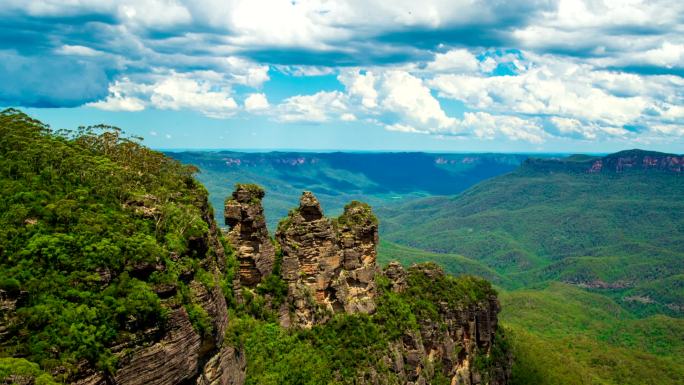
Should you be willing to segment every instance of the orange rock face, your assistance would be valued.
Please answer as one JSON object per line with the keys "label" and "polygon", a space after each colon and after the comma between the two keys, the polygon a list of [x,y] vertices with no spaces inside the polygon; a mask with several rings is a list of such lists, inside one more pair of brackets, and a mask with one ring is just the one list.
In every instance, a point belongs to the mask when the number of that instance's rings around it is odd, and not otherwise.
{"label": "orange rock face", "polygon": [[281,318],[283,324],[309,327],[325,321],[332,314],[337,312],[356,313],[372,313],[375,309],[375,297],[376,291],[374,277],[377,270],[376,262],[378,237],[378,226],[369,206],[358,202],[353,202],[347,206],[342,216],[333,220],[324,216],[318,201],[312,193],[304,192],[301,197],[299,208],[291,212],[287,219],[280,224],[275,236],[281,246],[283,255],[282,266],[282,276],[288,285],[288,298],[295,310]]}

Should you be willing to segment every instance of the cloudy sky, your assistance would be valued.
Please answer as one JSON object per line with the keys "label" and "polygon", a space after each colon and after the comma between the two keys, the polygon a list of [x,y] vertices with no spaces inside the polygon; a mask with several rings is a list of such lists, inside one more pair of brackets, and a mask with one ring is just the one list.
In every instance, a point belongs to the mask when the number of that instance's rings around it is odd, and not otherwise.
{"label": "cloudy sky", "polygon": [[59,129],[106,122],[145,138],[147,144],[157,148],[296,149],[603,152],[636,147],[684,153],[684,0],[563,0],[557,1],[407,0],[187,0],[4,0],[0,9],[0,106],[16,106]]}

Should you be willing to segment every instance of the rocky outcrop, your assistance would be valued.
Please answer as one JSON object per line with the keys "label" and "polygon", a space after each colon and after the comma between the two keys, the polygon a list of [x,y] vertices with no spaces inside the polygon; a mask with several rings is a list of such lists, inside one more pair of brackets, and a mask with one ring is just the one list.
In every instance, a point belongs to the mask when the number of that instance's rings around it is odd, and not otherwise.
{"label": "rocky outcrop", "polygon": [[522,169],[528,172],[564,172],[598,174],[614,174],[651,173],[655,172],[680,175],[684,172],[684,156],[680,155],[634,149],[619,152],[600,157],[576,155],[565,158],[528,158],[523,164]]}
{"label": "rocky outcrop", "polygon": [[[465,306],[456,306],[445,301],[438,304],[438,321],[427,319],[418,319],[419,331],[407,331],[402,338],[390,344],[389,351],[384,360],[386,364],[403,384],[430,384],[438,369],[449,379],[451,384],[463,384],[467,385],[484,384],[495,385],[506,384],[510,376],[510,357],[508,351],[496,349],[495,344],[502,342],[496,339],[501,337],[497,332],[500,305],[495,295],[489,295],[486,300]],[[407,272],[398,263],[391,263],[383,272],[390,282],[391,290],[399,293],[407,288],[406,280]],[[431,281],[443,279],[445,273],[435,264],[414,265],[410,268],[414,274],[423,274]]]}
{"label": "rocky outcrop", "polygon": [[197,385],[240,385],[244,384],[246,376],[246,359],[243,353],[230,346],[224,346],[218,354],[214,355],[206,364],[203,371],[197,380]]}
{"label": "rocky outcrop", "polygon": [[282,249],[282,277],[288,286],[288,306],[283,310],[288,312],[281,315],[281,325],[308,327],[325,321],[332,314],[337,312],[356,313],[372,313],[375,308],[374,296],[376,291],[374,279],[376,271],[376,248],[378,241],[378,223],[369,206],[359,202],[353,202],[346,206],[343,214],[336,221],[325,217],[318,201],[311,192],[305,192],[301,195],[299,208],[291,211],[287,218],[280,223],[276,232],[276,238]]}
{"label": "rocky outcrop", "polygon": [[15,311],[18,305],[25,301],[28,296],[27,292],[19,291],[18,284],[16,288],[10,288],[0,289],[0,341],[3,341],[9,333],[8,332],[9,326],[19,321],[18,316]]}
{"label": "rocky outcrop", "polygon": [[226,225],[230,227],[227,236],[236,251],[239,265],[239,277],[240,285],[244,287],[254,287],[266,276],[272,273],[275,257],[275,249],[269,237],[262,206],[261,201],[265,194],[262,188],[255,185],[245,184],[238,184],[231,197],[225,201],[224,217]]}
{"label": "rocky outcrop", "polygon": [[684,156],[650,151],[636,150],[632,150],[622,151],[605,157],[595,163],[592,168],[593,170],[604,171],[610,171],[620,173],[639,170],[648,171],[662,171],[676,173],[681,173],[684,168]]}
{"label": "rocky outcrop", "polygon": [[383,271],[384,276],[389,280],[392,292],[400,293],[404,291],[407,287],[406,271],[401,264],[395,261],[391,261]]}
{"label": "rocky outcrop", "polygon": [[199,367],[199,353],[202,342],[202,338],[194,329],[184,308],[179,308],[172,313],[168,321],[169,325],[168,330],[162,340],[148,347],[140,349],[127,356],[122,357],[121,366],[114,376],[114,383],[119,384],[147,384],[151,385],[178,384],[189,380],[197,375]]}
{"label": "rocky outcrop", "polygon": [[[192,323],[185,305],[181,304],[174,298],[178,288],[172,284],[159,285],[155,290],[169,312],[164,327],[140,332],[134,338],[110,349],[118,361],[115,373],[109,374],[93,370],[86,365],[79,371],[79,376],[70,381],[76,385],[168,385],[185,384],[218,385],[244,385],[246,360],[243,353],[224,343],[224,336],[229,322],[227,305],[219,282],[226,269],[225,252],[219,238],[218,230],[208,203],[202,202],[203,218],[209,226],[209,231],[205,236],[188,240],[190,251],[199,258],[200,267],[210,275],[200,280],[192,270],[182,273],[188,287],[190,303],[204,311],[210,328],[200,331]],[[164,269],[162,265],[152,270]]]}

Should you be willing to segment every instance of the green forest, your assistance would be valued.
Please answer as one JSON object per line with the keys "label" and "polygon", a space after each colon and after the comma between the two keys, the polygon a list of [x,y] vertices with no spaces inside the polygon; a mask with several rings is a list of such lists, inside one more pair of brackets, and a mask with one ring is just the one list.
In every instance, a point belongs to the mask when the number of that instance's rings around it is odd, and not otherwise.
{"label": "green forest", "polygon": [[[197,240],[207,236],[214,221],[206,190],[194,177],[199,170],[143,146],[140,140],[110,126],[81,127],[73,131],[55,131],[15,109],[0,113],[0,300],[15,303],[16,311],[0,311],[3,327],[0,331],[0,378],[16,375],[32,378],[36,384],[63,383],[87,366],[112,374],[119,364],[112,347],[155,338],[165,332],[169,305],[185,307],[195,329],[202,335],[212,332],[205,310],[192,301],[187,285],[192,278],[209,286],[220,284],[230,309],[226,341],[246,352],[248,384],[297,384],[352,383],[371,373],[388,369],[377,363],[390,342],[424,321],[441,322],[434,303],[475,304],[498,292],[502,304],[501,321],[503,329],[493,354],[513,353],[513,384],[676,384],[684,379],[683,261],[682,178],[668,174],[589,175],[536,169],[529,163],[514,172],[482,182],[456,196],[428,198],[379,210],[383,240],[379,247],[379,262],[436,263],[453,276],[427,277],[418,269],[409,269],[408,290],[402,293],[393,293],[380,275],[377,313],[370,315],[336,315],[331,321],[306,331],[280,328],[273,307],[282,301],[286,288],[280,276],[277,258],[275,272],[252,291],[241,292],[244,301],[238,304],[231,286],[238,265],[235,255],[224,238],[227,270],[217,283],[201,264],[201,259],[215,250],[198,248]],[[432,384],[449,383],[436,372]],[[486,374],[491,361],[477,361]],[[169,298],[165,293],[170,285],[177,288]]]}
{"label": "green forest", "polygon": [[[207,192],[193,177],[195,170],[141,145],[138,139],[125,136],[120,130],[109,126],[82,127],[75,131],[52,132],[47,126],[16,110],[4,110],[0,115],[0,289],[19,301],[16,312],[2,314],[9,329],[3,330],[0,346],[0,377],[9,370],[59,372],[66,379],[86,362],[101,370],[112,371],[117,365],[109,347],[134,339],[143,329],[164,329],[166,312],[155,289],[169,283],[183,286],[181,275],[201,271],[189,246],[192,239],[200,237],[208,231],[207,223],[201,215]],[[181,289],[176,300],[191,308]]]}
{"label": "green forest", "polygon": [[[140,141],[110,126],[82,127],[75,131],[51,131],[49,127],[16,110],[4,110],[0,116],[1,179],[0,272],[3,300],[13,300],[15,311],[3,311],[0,339],[0,378],[27,378],[39,385],[67,382],[88,366],[109,373],[116,372],[118,355],[113,353],[113,347],[153,339],[164,332],[170,305],[184,305],[195,329],[202,334],[212,331],[205,311],[190,299],[187,283],[194,278],[210,286],[216,284],[201,265],[195,241],[206,235],[213,220],[212,207],[206,207],[207,191],[192,177],[196,170],[140,145]],[[226,333],[227,342],[245,351],[249,384],[283,384],[353,383],[369,373],[388,370],[377,362],[389,342],[418,327],[418,322],[443,322],[436,307],[439,302],[464,307],[484,301],[496,294],[489,281],[471,276],[430,278],[420,269],[409,269],[408,289],[401,294],[390,291],[386,280],[378,278],[379,295],[377,311],[372,315],[336,315],[331,321],[310,330],[282,329],[270,305],[282,301],[285,288],[278,269],[252,291],[243,290],[244,301],[238,304],[231,286],[238,263],[226,239],[221,239],[226,248],[226,270],[220,281],[230,312],[230,326]],[[495,350],[502,356],[509,350],[502,335]],[[169,285],[179,288],[170,299],[163,294]],[[433,384],[449,383],[436,370]],[[477,363],[485,374],[492,362],[484,360]]]}

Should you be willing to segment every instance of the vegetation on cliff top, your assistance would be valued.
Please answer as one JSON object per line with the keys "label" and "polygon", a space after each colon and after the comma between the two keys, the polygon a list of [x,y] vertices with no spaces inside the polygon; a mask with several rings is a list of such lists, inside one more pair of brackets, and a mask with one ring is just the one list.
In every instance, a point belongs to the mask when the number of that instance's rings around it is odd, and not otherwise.
{"label": "vegetation on cliff top", "polygon": [[353,201],[345,205],[343,213],[336,220],[336,222],[341,225],[354,224],[362,224],[368,222],[377,225],[378,221],[377,217],[373,213],[371,207],[366,203],[357,201]]}
{"label": "vegetation on cliff top", "polygon": [[[232,344],[244,348],[247,358],[247,384],[353,384],[370,375],[372,371],[392,376],[381,358],[387,354],[389,343],[396,340],[409,330],[418,330],[420,320],[441,323],[437,308],[439,302],[461,309],[488,300],[495,292],[487,281],[473,277],[455,278],[442,273],[436,265],[425,264],[408,269],[408,288],[402,293],[391,292],[388,279],[378,276],[379,295],[377,312],[371,316],[362,314],[353,315],[337,314],[327,323],[315,326],[311,329],[285,329],[280,327],[275,314],[264,318],[261,309],[245,306],[233,311],[234,318],[229,327],[227,335]],[[446,378],[437,373],[431,382],[436,385],[448,383]],[[255,310],[259,312],[251,314]]]}
{"label": "vegetation on cliff top", "polygon": [[16,110],[4,110],[0,116],[0,288],[9,303],[15,303],[16,310],[0,314],[0,320],[7,328],[0,338],[0,357],[20,357],[37,364],[43,371],[57,373],[62,380],[75,372],[84,361],[102,370],[112,370],[117,362],[108,347],[134,339],[143,330],[163,330],[166,310],[155,288],[172,285],[179,288],[177,297],[169,299],[193,308],[187,297],[182,295],[184,283],[179,279],[198,270],[199,251],[190,244],[207,233],[208,225],[205,219],[207,192],[193,177],[194,169],[140,145],[138,139],[125,137],[118,129],[106,126],[82,128],[75,132],[53,132],[48,127]]}

